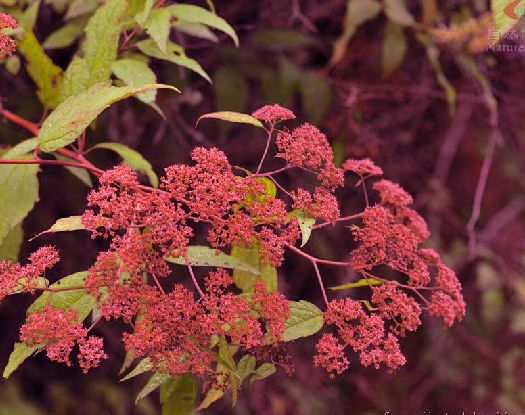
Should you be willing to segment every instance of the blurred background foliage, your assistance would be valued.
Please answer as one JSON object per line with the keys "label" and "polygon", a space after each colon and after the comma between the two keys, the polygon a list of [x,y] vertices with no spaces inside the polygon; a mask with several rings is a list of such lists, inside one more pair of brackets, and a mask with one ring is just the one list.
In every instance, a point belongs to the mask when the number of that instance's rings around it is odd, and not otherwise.
{"label": "blurred background foliage", "polygon": [[[251,111],[264,104],[278,102],[293,109],[300,119],[318,124],[332,140],[338,163],[347,157],[371,157],[415,196],[416,206],[428,220],[433,235],[431,245],[440,249],[463,283],[468,308],[466,321],[447,331],[430,318],[417,334],[402,341],[409,363],[395,374],[363,368],[356,362],[348,374],[333,380],[312,366],[313,339],[292,349],[297,364],[294,378],[281,374],[244,390],[235,409],[225,402],[205,413],[294,415],[412,413],[470,413],[525,412],[525,120],[524,52],[487,50],[498,27],[492,27],[489,0],[383,0],[300,0],[214,1],[215,10],[234,27],[240,38],[239,49],[217,40],[227,36],[209,32],[197,38],[178,33],[176,41],[210,74],[213,84],[186,70],[158,61],[151,64],[161,82],[175,84],[183,93],[177,96],[159,92],[157,101],[166,119],[137,100],[128,100],[104,113],[94,129],[88,131],[88,142],[117,141],[138,149],[160,174],[165,166],[188,159],[190,149],[197,145],[222,147],[236,165],[254,166],[265,139],[248,128],[208,122],[194,128],[198,115],[217,110]],[[159,414],[157,395],[133,404],[144,378],[118,384],[119,361],[124,359],[122,347],[109,333],[123,328],[109,322],[100,329],[112,358],[85,377],[78,370],[51,364],[42,355],[25,363],[8,381],[0,380],[0,415]],[[64,66],[72,56],[74,41],[98,1],[47,0],[40,7],[34,31],[55,62]],[[41,200],[22,226],[28,237],[50,227],[57,218],[81,213],[88,187],[66,171],[44,166],[41,176]],[[11,58],[1,70],[0,91],[3,106],[29,119],[38,121],[42,112],[35,90],[18,56]],[[52,243],[67,254],[56,272],[60,277],[89,266],[96,255],[96,242],[75,233],[45,236],[22,245],[21,256],[43,243]],[[280,273],[280,287],[291,297],[320,301],[308,264],[290,258]],[[9,298],[0,307],[0,366],[4,367],[30,298]],[[310,242],[317,255],[329,258],[344,258],[353,242],[348,230],[332,229]],[[482,163],[495,136],[495,152],[476,227],[476,244],[469,246],[468,226]],[[0,123],[1,144],[10,145],[25,138],[24,132],[7,122]],[[16,257],[23,230],[17,227],[2,248],[3,257]],[[69,35],[48,37],[63,25],[63,12],[74,3],[84,12],[68,18]],[[518,45],[525,41],[520,22],[511,31],[505,21],[507,36],[499,44]],[[344,212],[356,210],[359,197],[357,190],[343,190]],[[341,272],[327,276],[329,286],[344,282],[349,275]],[[110,166],[120,159],[100,151],[97,162]],[[0,6],[25,6],[31,1],[0,0]],[[192,3],[206,6],[206,1]]]}

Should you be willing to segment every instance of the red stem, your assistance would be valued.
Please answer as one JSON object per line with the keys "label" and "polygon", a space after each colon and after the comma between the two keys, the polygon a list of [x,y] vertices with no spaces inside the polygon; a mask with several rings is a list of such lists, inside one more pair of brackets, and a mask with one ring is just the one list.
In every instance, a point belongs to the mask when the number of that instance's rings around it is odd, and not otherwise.
{"label": "red stem", "polygon": [[15,114],[10,111],[0,108],[0,114],[4,116],[7,119],[21,126],[32,133],[35,137],[38,136],[39,130],[38,125],[23,118]]}

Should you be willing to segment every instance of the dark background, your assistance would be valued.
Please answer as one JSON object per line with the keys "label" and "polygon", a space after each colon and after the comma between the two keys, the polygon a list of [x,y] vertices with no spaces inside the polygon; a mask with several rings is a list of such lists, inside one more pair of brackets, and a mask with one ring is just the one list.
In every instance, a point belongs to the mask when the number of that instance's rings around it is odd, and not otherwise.
{"label": "dark background", "polygon": [[[215,1],[217,12],[233,25],[242,40],[239,50],[232,47],[230,41],[221,35],[221,44],[181,37],[190,56],[198,60],[215,81],[213,85],[172,65],[156,62],[153,66],[161,82],[174,84],[183,91],[181,95],[159,92],[159,105],[167,116],[166,122],[137,100],[127,100],[105,112],[88,136],[88,143],[111,140],[122,142],[140,151],[153,165],[157,173],[170,164],[187,161],[194,145],[220,146],[235,164],[254,168],[265,143],[264,136],[250,128],[226,126],[211,120],[194,129],[197,116],[219,109],[250,112],[266,103],[278,102],[295,110],[299,120],[316,123],[332,140],[338,164],[348,157],[372,157],[385,171],[387,178],[401,183],[415,198],[417,208],[431,225],[432,237],[429,244],[442,252],[447,263],[456,270],[463,285],[467,306],[466,320],[447,331],[436,319],[426,318],[421,330],[401,342],[409,363],[393,374],[361,367],[355,358],[349,371],[333,381],[311,363],[315,338],[293,345],[297,373],[291,379],[282,373],[243,389],[238,405],[232,409],[226,400],[206,412],[210,414],[374,414],[393,413],[472,414],[525,413],[525,309],[524,158],[525,154],[524,55],[507,51],[470,54],[497,99],[499,119],[491,126],[484,93],[475,77],[458,64],[459,49],[450,45],[440,45],[442,69],[457,93],[457,105],[453,116],[423,46],[407,29],[408,51],[401,67],[387,78],[381,74],[381,51],[386,19],[382,15],[359,28],[342,58],[333,68],[328,68],[333,42],[341,33],[346,4],[345,0],[303,1],[276,0],[254,1]],[[157,394],[134,405],[134,397],[147,380],[143,377],[119,384],[118,370],[125,353],[116,333],[123,328],[118,323],[105,323],[97,330],[104,337],[110,359],[85,377],[78,369],[52,364],[42,355],[28,361],[8,380],[0,380],[0,415],[159,414]],[[40,175],[40,201],[23,225],[27,237],[49,228],[57,218],[81,213],[89,188],[60,168],[44,167]],[[23,245],[21,257],[45,242],[61,249],[63,260],[53,273],[58,277],[89,267],[96,257],[97,243],[82,233],[48,235]],[[42,114],[31,81],[23,71],[16,77],[1,69],[0,92],[3,106],[36,122]],[[280,272],[280,288],[292,299],[303,298],[322,305],[310,264],[290,257]],[[468,255],[466,226],[471,214],[475,190],[487,146],[495,127],[501,131],[477,224],[478,242],[474,255]],[[0,367],[5,365],[31,297],[8,297],[0,307]],[[313,238],[308,250],[324,258],[345,258],[353,242],[348,229],[335,228]],[[482,14],[488,7],[485,1],[438,1],[442,21],[446,23],[459,13]],[[41,41],[60,24],[60,17],[44,6],[40,11],[36,32]],[[28,136],[15,126],[6,122],[0,124],[0,141],[10,145]],[[361,193],[351,188],[339,193],[349,214],[362,206]],[[49,52],[56,63],[66,66],[74,47]],[[325,269],[328,286],[343,282],[345,275],[338,270]],[[107,168],[119,160],[101,152],[92,160]],[[421,2],[409,1],[410,10],[417,16]],[[289,175],[290,185],[301,179]]]}

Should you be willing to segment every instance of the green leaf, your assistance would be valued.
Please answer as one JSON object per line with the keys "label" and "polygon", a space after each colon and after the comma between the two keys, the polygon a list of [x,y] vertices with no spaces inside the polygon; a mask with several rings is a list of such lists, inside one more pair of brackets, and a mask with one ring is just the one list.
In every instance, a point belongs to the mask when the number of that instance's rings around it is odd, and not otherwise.
{"label": "green leaf", "polygon": [[110,86],[103,84],[97,84],[85,91],[68,98],[59,105],[56,110],[51,113],[42,125],[39,133],[40,145],[41,150],[47,152],[51,152],[72,143],[82,132],[101,112],[112,104],[116,102],[131,96],[154,89],[167,88],[177,91],[177,89],[171,86],[160,84],[147,85],[140,87],[131,87],[133,86],[119,87]]}
{"label": "green leaf", "polygon": [[382,9],[381,4],[376,0],[348,0],[346,12],[343,27],[343,32],[339,38],[335,42],[332,56],[328,65],[332,67],[338,63],[344,56],[349,42],[360,25],[376,17]]}
{"label": "green leaf", "polygon": [[338,286],[330,287],[328,288],[331,290],[337,291],[338,290],[342,290],[354,288],[358,287],[369,286],[381,285],[382,281],[372,278],[364,278],[355,282],[347,283]]}
{"label": "green leaf", "polygon": [[[189,246],[187,253],[190,265],[195,266],[204,266],[224,268],[243,270],[250,273],[259,274],[259,270],[250,264],[234,256],[231,256],[215,249],[204,246]],[[170,257],[165,260],[180,265],[186,265],[186,261],[184,257]]]}
{"label": "green leaf", "polygon": [[138,152],[123,144],[117,143],[100,143],[93,147],[93,149],[107,149],[115,152],[120,155],[126,164],[133,169],[147,176],[150,182],[154,187],[158,187],[159,181],[150,163]]}
{"label": "green leaf", "polygon": [[403,26],[412,26],[415,22],[414,18],[407,8],[404,0],[385,0],[385,13],[391,21]]}
{"label": "green leaf", "polygon": [[68,47],[74,43],[76,39],[80,37],[86,25],[88,19],[84,16],[81,16],[70,21],[55,31],[50,34],[43,43],[43,47],[46,49],[55,49]]}
{"label": "green leaf", "polygon": [[50,58],[45,53],[42,47],[39,43],[32,30],[26,29],[24,33],[24,37],[19,42],[17,46],[27,61],[27,71],[37,86],[37,93],[41,101],[46,107],[55,108],[58,104],[60,100],[62,79],[63,73],[61,68],[54,64]]}
{"label": "green leaf", "polygon": [[[0,167],[0,245],[16,225],[20,224],[31,210],[39,198],[38,193],[39,188],[37,176],[38,170],[38,165],[8,164],[2,164]],[[30,152],[34,150],[38,141],[34,138],[22,142],[3,154],[2,159],[27,159],[31,158]]]}
{"label": "green leaf", "polygon": [[91,13],[96,10],[99,5],[98,0],[72,0],[66,13],[64,17],[65,20],[70,20],[77,17],[86,15]]}
{"label": "green leaf", "polygon": [[[148,18],[152,9],[154,4],[154,0],[144,0],[139,3],[138,1],[136,5],[137,7],[140,3],[144,4],[143,8],[141,12],[136,14],[135,17],[135,21],[142,27]],[[130,9],[131,7],[131,3],[129,7]],[[130,11],[128,8],[128,14]]]}
{"label": "green leaf", "polygon": [[237,47],[239,44],[239,40],[234,30],[225,20],[213,13],[203,8],[197,6],[184,4],[177,4],[167,7],[173,16],[180,20],[181,20],[193,23],[200,23],[212,27],[225,33],[232,38],[232,39]]}
{"label": "green leaf", "polygon": [[311,235],[312,231],[314,225],[316,220],[307,214],[303,211],[298,209],[291,212],[290,215],[296,218],[298,222],[301,231],[302,237],[302,242],[301,247],[305,245],[308,241]]}
{"label": "green leaf", "polygon": [[33,30],[34,27],[37,20],[39,10],[40,6],[40,0],[37,0],[30,4],[24,12],[20,21],[21,26],[27,29]]}
{"label": "green leaf", "polygon": [[148,358],[144,358],[138,363],[136,367],[125,376],[124,377],[120,379],[120,382],[128,380],[146,372],[152,370],[153,366],[150,359]]}
{"label": "green leaf", "polygon": [[323,326],[324,322],[323,317],[323,312],[318,307],[313,304],[303,300],[297,302],[293,301],[289,301],[290,309],[290,316],[285,325],[285,331],[283,335],[283,340],[288,342],[303,337],[308,337],[318,332]]}
{"label": "green leaf", "polygon": [[250,37],[250,43],[254,46],[280,51],[299,48],[314,45],[315,39],[301,32],[291,30],[260,30],[253,33]]}
{"label": "green leaf", "polygon": [[87,89],[89,78],[89,73],[85,59],[76,56],[75,55],[64,73],[60,101],[63,101],[71,96],[76,95]]}
{"label": "green leaf", "polygon": [[111,66],[116,59],[118,48],[118,42],[120,30],[120,20],[127,8],[127,0],[108,0],[105,4],[99,7],[89,21],[86,27],[85,58],[89,75],[88,86],[91,86],[97,83],[107,81],[111,74]]}
{"label": "green leaf", "polygon": [[17,261],[19,256],[20,247],[23,241],[23,230],[21,224],[19,224],[12,228],[0,244],[0,260],[6,260]]}
{"label": "green leaf", "polygon": [[239,288],[245,293],[250,293],[254,291],[254,285],[257,280],[263,281],[267,290],[272,292],[277,291],[278,280],[276,268],[268,264],[263,263],[259,255],[258,246],[258,242],[254,241],[252,248],[236,247],[232,247],[231,256],[237,258],[259,271],[256,273],[239,269],[234,269],[233,274],[233,278],[236,285]]}
{"label": "green leaf", "polygon": [[408,46],[405,34],[402,26],[390,21],[386,24],[382,46],[382,64],[383,76],[387,77],[400,68],[405,57]]}
{"label": "green leaf", "polygon": [[241,382],[255,371],[256,363],[256,359],[254,355],[246,354],[240,359],[237,365],[237,374],[239,377]]}
{"label": "green leaf", "polygon": [[[114,62],[111,68],[114,74],[120,79],[130,86],[139,87],[150,84],[156,83],[156,76],[146,63],[138,60],[130,59],[124,59]],[[136,97],[142,101],[148,103],[154,102],[156,98],[156,90],[152,90],[147,92],[138,94]]]}
{"label": "green leaf", "polygon": [[521,1],[513,0],[491,0],[491,8],[493,15],[494,29],[498,36],[494,36],[493,42],[495,43],[499,41],[499,39],[503,38],[506,33],[516,25],[524,13],[525,9]]}
{"label": "green leaf", "polygon": [[183,47],[173,42],[169,41],[168,40],[166,52],[163,52],[158,46],[154,40],[150,39],[138,42],[136,45],[142,53],[155,58],[169,61],[178,65],[189,69],[197,73],[211,83],[211,79],[198,62],[186,56],[185,52]]}
{"label": "green leaf", "polygon": [[263,124],[258,120],[250,115],[236,112],[228,111],[222,111],[218,112],[215,112],[202,115],[197,121],[197,125],[202,119],[218,119],[230,122],[237,123],[243,123],[253,125],[260,128],[264,128]]}
{"label": "green leaf", "polygon": [[167,53],[167,44],[170,30],[171,26],[171,15],[169,11],[165,8],[161,8],[152,10],[148,18],[144,24],[146,31],[150,36],[156,43],[159,48],[163,53]]}
{"label": "green leaf", "polygon": [[39,350],[42,346],[28,346],[22,343],[15,343],[12,353],[10,354],[8,362],[5,368],[2,376],[6,379],[29,357]]}
{"label": "green leaf", "polygon": [[217,43],[219,40],[217,36],[206,26],[202,24],[198,23],[194,23],[185,21],[176,21],[173,25],[174,29],[192,36],[212,41],[212,42]]}
{"label": "green leaf", "polygon": [[250,379],[250,383],[266,378],[274,374],[277,371],[276,366],[270,363],[264,363],[256,369],[254,374],[252,375]]}
{"label": "green leaf", "polygon": [[160,390],[160,394],[162,405],[162,415],[186,415],[192,413],[196,398],[196,384],[193,375],[189,374],[184,374],[175,379],[171,379],[162,385]]}
{"label": "green leaf", "polygon": [[[78,288],[65,291],[55,292],[51,292],[47,291],[42,293],[30,306],[27,310],[27,315],[39,310],[48,304],[56,308],[67,310],[72,309],[78,311],[78,321],[80,322],[86,319],[89,314],[96,308],[96,299],[92,296],[86,293],[85,288]],[[49,287],[55,289],[66,288],[71,288],[84,286],[84,281],[88,271],[82,271],[66,276]]]}
{"label": "green leaf", "polygon": [[198,407],[197,410],[200,410],[208,408],[209,406],[219,399],[223,397],[225,392],[221,389],[218,389],[210,388],[207,392],[204,399],[203,400]]}
{"label": "green leaf", "polygon": [[147,383],[142,389],[137,396],[135,402],[137,402],[145,397],[170,379],[169,375],[156,372],[150,379],[149,379]]}
{"label": "green leaf", "polygon": [[33,238],[32,239],[47,233],[62,232],[67,232],[72,231],[81,230],[85,229],[82,220],[82,216],[71,216],[69,217],[61,218],[56,221],[49,229],[40,233]]}

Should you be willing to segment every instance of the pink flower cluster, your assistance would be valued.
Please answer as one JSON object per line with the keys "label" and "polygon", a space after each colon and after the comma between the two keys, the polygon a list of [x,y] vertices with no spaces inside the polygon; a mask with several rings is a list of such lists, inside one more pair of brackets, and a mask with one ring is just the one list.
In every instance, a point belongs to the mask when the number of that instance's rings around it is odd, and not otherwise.
{"label": "pink flower cluster", "polygon": [[34,292],[38,285],[38,278],[44,275],[45,270],[54,266],[59,261],[59,257],[58,253],[54,247],[47,246],[39,248],[38,250],[31,254],[26,265],[22,266],[17,263],[13,263],[8,260],[4,261],[0,261],[0,301],[8,295],[12,294],[16,289],[16,292]]}
{"label": "pink flower cluster", "polygon": [[101,361],[107,357],[103,350],[103,340],[95,336],[88,336],[88,330],[82,327],[82,324],[77,322],[78,318],[78,313],[74,310],[65,310],[47,305],[41,309],[29,315],[26,322],[20,329],[20,340],[29,346],[40,346],[46,349],[47,355],[50,360],[65,363],[69,366],[71,365],[70,355],[74,345],[78,343],[80,351],[78,357],[79,363],[84,373],[88,373],[89,369],[99,365]]}
{"label": "pink flower cluster", "polygon": [[125,334],[124,339],[127,349],[135,349],[136,357],[148,356],[158,370],[167,372],[174,376],[189,372],[201,375],[212,374],[217,358],[213,350],[213,338],[225,338],[229,344],[239,347],[247,353],[251,353],[258,348],[281,341],[285,323],[290,313],[288,303],[282,294],[277,292],[268,292],[260,281],[256,283],[252,299],[236,295],[226,290],[234,283],[231,277],[224,269],[209,274],[206,280],[206,294],[199,301],[195,300],[193,294],[179,284],[167,295],[159,294],[145,303],[141,311],[141,319],[136,321],[133,333]]}
{"label": "pink flower cluster", "polygon": [[277,104],[271,105],[266,105],[253,112],[252,116],[260,121],[264,121],[271,125],[273,125],[281,121],[284,121],[296,118],[294,113],[292,111]]}
{"label": "pink flower cluster", "polygon": [[1,34],[1,30],[7,28],[18,28],[18,22],[11,16],[5,13],[0,13],[0,59],[3,59],[12,55],[12,54],[16,49],[16,45],[14,41],[8,36],[2,33]]}

